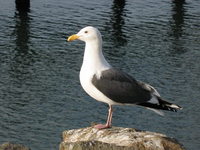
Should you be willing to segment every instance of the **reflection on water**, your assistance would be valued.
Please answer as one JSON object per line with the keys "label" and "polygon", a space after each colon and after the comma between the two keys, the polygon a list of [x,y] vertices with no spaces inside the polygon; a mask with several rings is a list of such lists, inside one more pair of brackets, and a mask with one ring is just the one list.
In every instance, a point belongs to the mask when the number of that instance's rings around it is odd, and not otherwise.
{"label": "reflection on water", "polygon": [[185,0],[174,0],[172,3],[172,19],[170,25],[171,29],[171,33],[173,37],[172,44],[173,42],[173,47],[172,51],[175,51],[171,53],[173,53],[180,54],[186,52],[186,50],[183,45],[184,43],[181,41],[182,35],[184,31],[183,27],[184,25],[185,10],[184,6],[185,4]]}
{"label": "reflection on water", "polygon": [[[18,113],[13,114],[8,111],[8,115],[14,116],[16,115],[14,123],[15,122],[22,123],[23,121],[20,115],[19,114],[21,113],[21,109],[27,104],[30,99],[28,98],[23,99],[26,92],[25,85],[26,81],[31,79],[32,74],[30,73],[32,72],[31,67],[33,63],[34,62],[32,57],[34,53],[34,52],[30,50],[29,46],[31,42],[30,41],[30,19],[29,14],[30,12],[29,7],[24,7],[22,8],[17,5],[16,6],[16,10],[14,14],[15,25],[13,29],[12,36],[14,36],[14,44],[15,44],[11,52],[12,53],[10,59],[7,63],[7,70],[8,70],[6,79],[4,82],[8,84],[4,87],[6,90],[4,98],[5,99],[7,100],[7,105],[9,109],[12,109]],[[8,122],[11,123],[12,125],[12,122]]]}
{"label": "reflection on water", "polygon": [[172,26],[173,36],[174,34],[175,39],[180,39],[178,38],[182,36],[182,30],[184,23],[185,10],[184,8],[185,0],[174,0],[172,4],[173,5],[172,8],[172,14],[173,22],[171,26]]}
{"label": "reflection on water", "polygon": [[18,5],[16,0],[16,10],[14,18],[15,18],[15,23],[14,34],[16,38],[15,37],[15,42],[16,46],[14,52],[13,50],[14,55],[10,65],[12,73],[10,74],[13,76],[15,76],[15,78],[22,79],[23,79],[23,76],[21,75],[22,73],[25,77],[27,75],[28,67],[32,65],[33,61],[32,55],[35,54],[34,51],[30,50],[29,46],[31,42],[30,41],[30,16],[29,18],[30,8],[29,10],[30,3],[22,5],[23,4]]}
{"label": "reflection on water", "polygon": [[111,9],[111,14],[109,23],[107,23],[106,29],[111,30],[110,33],[111,33],[110,36],[111,39],[110,39],[113,43],[115,47],[123,46],[127,43],[126,36],[123,31],[123,26],[125,25],[125,21],[124,19],[125,15],[124,8],[126,4],[126,1],[124,0],[114,0]]}
{"label": "reflection on water", "polygon": [[30,9],[30,0],[15,0],[16,8],[19,12],[28,12]]}
{"label": "reflection on water", "polygon": [[16,24],[15,28],[16,42],[16,51],[17,51],[22,54],[27,54],[29,50],[29,45],[28,47],[29,42],[30,30],[29,28],[30,20],[28,13],[29,12],[25,12],[17,11],[16,13],[15,11],[15,16]]}
{"label": "reflection on water", "polygon": [[[119,58],[123,59],[123,57],[126,53],[127,52],[121,49],[119,49],[127,44],[127,37],[124,30],[123,29],[125,25],[125,19],[126,13],[125,9],[126,1],[124,0],[114,0],[110,9],[110,14],[108,22],[107,21],[104,27],[106,32],[106,33],[110,33],[109,34],[105,34],[106,38],[103,39],[108,42],[109,42],[109,47],[105,48],[106,53],[109,55],[109,61],[115,61],[117,57],[118,58],[121,57]],[[123,63],[123,61],[119,61],[122,63]],[[110,62],[113,63],[115,62]]]}

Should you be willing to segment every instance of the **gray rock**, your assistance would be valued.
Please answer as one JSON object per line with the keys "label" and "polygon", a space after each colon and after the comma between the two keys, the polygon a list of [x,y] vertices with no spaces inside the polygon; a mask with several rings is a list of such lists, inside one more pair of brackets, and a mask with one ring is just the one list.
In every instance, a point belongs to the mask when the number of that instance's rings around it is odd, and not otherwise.
{"label": "gray rock", "polygon": [[0,145],[0,150],[31,150],[29,148],[19,144],[15,144],[8,142],[6,143],[4,143]]}
{"label": "gray rock", "polygon": [[167,137],[168,136],[158,133],[151,132],[145,131],[141,131],[130,128],[114,127],[107,129],[99,130],[92,127],[87,127],[87,128],[68,130],[63,132],[63,140],[60,145],[60,150],[184,150],[183,146],[178,143],[175,139]]}

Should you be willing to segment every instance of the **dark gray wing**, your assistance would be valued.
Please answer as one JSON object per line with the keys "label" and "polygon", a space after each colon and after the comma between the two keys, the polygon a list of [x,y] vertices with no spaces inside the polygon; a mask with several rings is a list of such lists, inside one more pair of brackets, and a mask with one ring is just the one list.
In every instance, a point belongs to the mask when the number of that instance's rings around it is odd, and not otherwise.
{"label": "dark gray wing", "polygon": [[92,81],[93,85],[110,99],[116,102],[121,103],[137,104],[145,102],[151,99],[151,94],[149,90],[144,87],[144,85],[137,81],[129,75],[119,70],[111,68],[102,72],[101,77],[99,78],[95,75],[93,76]]}

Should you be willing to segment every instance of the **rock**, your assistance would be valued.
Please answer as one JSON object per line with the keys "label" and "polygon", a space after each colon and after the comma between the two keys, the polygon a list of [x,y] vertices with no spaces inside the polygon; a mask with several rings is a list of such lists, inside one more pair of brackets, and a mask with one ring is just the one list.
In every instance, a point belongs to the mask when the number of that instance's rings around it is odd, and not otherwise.
{"label": "rock", "polygon": [[19,144],[15,144],[8,142],[6,143],[2,143],[4,144],[0,145],[0,150],[31,150],[29,148]]}
{"label": "rock", "polygon": [[60,149],[58,150],[184,150],[183,146],[178,143],[176,139],[170,138],[165,135],[158,133],[143,131],[136,130],[131,128],[113,127],[112,128],[99,130],[92,127],[87,127],[87,128],[68,130],[63,132],[63,140],[60,145]]}

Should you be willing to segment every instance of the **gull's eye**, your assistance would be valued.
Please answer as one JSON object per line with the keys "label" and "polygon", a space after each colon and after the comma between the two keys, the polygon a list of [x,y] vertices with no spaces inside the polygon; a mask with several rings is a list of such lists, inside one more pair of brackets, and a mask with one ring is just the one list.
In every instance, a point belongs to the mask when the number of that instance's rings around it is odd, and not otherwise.
{"label": "gull's eye", "polygon": [[86,33],[88,33],[88,31],[83,32]]}

